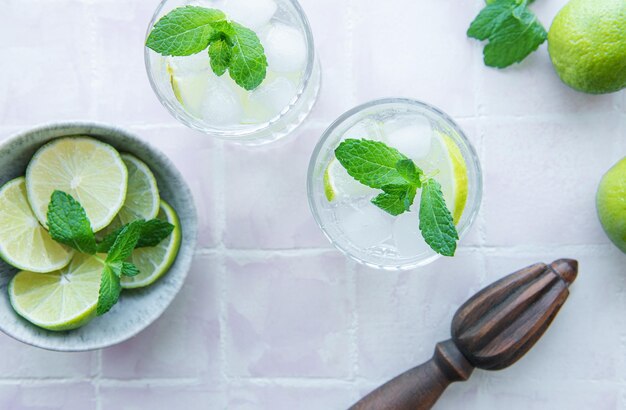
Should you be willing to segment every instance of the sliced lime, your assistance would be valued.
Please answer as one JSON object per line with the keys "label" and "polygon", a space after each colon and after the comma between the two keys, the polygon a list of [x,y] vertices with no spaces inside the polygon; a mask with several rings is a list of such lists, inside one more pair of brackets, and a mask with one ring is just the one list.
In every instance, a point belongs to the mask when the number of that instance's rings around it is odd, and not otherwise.
{"label": "sliced lime", "polygon": [[128,185],[127,192],[124,204],[109,226],[103,230],[103,234],[107,234],[124,225],[139,219],[149,220],[157,217],[160,205],[160,199],[156,179],[147,165],[132,155],[124,153],[121,156],[128,171]]}
{"label": "sliced lime", "polygon": [[452,165],[455,197],[452,212],[455,224],[458,224],[460,220],[466,205],[468,196],[468,183],[467,166],[459,147],[449,135],[441,134],[443,140],[448,150]]}
{"label": "sliced lime", "polygon": [[6,183],[0,191],[0,247],[0,255],[6,262],[19,269],[42,273],[55,271],[64,267],[70,262],[73,254],[72,250],[54,241],[45,228],[41,226],[31,209],[27,199],[25,180],[23,176]]}
{"label": "sliced lime", "polygon": [[46,227],[47,211],[52,193],[57,189],[73,196],[84,208],[94,231],[98,231],[109,225],[124,203],[127,187],[127,169],[118,152],[109,145],[89,137],[69,137],[55,140],[45,145],[36,152],[28,166],[26,173],[26,183],[28,198],[35,216]]}
{"label": "sliced lime", "polygon": [[139,275],[132,277],[123,276],[121,282],[123,288],[128,289],[138,288],[147,286],[153,283],[167,272],[176,259],[181,241],[181,229],[179,220],[176,213],[165,201],[161,200],[161,207],[158,218],[168,221],[175,227],[172,234],[155,247],[138,248],[133,251],[129,261],[136,265],[140,271]]}
{"label": "sliced lime", "polygon": [[362,184],[349,175],[346,170],[336,158],[333,158],[325,170],[323,183],[326,198],[331,202],[338,197],[359,197],[375,193],[375,190]]}
{"label": "sliced lime", "polygon": [[21,271],[11,281],[8,289],[11,304],[16,312],[31,323],[48,330],[60,331],[74,329],[82,326],[89,322],[95,316],[100,284],[103,261],[99,257],[77,253],[69,265],[61,270],[50,273],[36,273],[28,271]]}

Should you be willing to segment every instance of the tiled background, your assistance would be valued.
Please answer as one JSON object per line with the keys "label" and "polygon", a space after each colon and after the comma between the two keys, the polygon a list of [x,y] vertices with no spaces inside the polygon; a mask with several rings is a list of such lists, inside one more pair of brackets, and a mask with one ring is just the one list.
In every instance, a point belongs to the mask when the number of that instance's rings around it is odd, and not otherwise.
{"label": "tiled background", "polygon": [[[581,270],[570,299],[547,334],[519,364],[501,372],[476,371],[470,381],[450,387],[437,409],[626,409],[626,257],[609,244],[595,216],[594,193],[602,173],[626,153],[626,92],[597,97],[579,94],[562,85],[551,68],[545,45],[521,64],[500,72],[482,66],[480,44],[466,39],[465,30],[482,5],[482,0],[375,0],[301,0],[313,26],[324,71],[324,88],[311,119],[286,141],[262,148],[247,148],[216,141],[178,125],[158,103],[144,73],[141,42],[157,0],[3,0],[0,9],[0,138],[50,120],[85,119],[108,122],[127,127],[166,152],[181,169],[195,194],[201,225],[199,247],[187,284],[164,316],[138,337],[116,347],[92,353],[64,354],[41,351],[0,335],[0,409],[343,409],[376,385],[430,357],[435,343],[448,337],[449,322],[458,305],[484,285],[528,263],[564,257],[579,258]],[[457,119],[477,147],[485,172],[485,194],[480,217],[455,258],[441,260],[423,269],[402,273],[380,272],[354,265],[329,246],[312,219],[306,203],[305,178],[309,154],[324,128],[347,108],[381,96],[407,96],[433,103]],[[539,0],[532,6],[546,26],[566,0]]]}

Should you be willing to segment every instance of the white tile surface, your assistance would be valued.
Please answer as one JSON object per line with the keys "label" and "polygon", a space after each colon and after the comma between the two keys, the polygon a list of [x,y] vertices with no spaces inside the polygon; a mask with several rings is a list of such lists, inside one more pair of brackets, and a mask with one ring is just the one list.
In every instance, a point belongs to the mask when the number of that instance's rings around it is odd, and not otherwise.
{"label": "white tile surface", "polygon": [[[545,44],[522,64],[501,71],[482,66],[482,45],[465,37],[467,26],[483,4],[482,0],[452,1],[301,0],[313,27],[323,71],[323,90],[309,121],[289,139],[268,147],[248,148],[217,141],[179,125],[155,99],[144,72],[142,42],[157,0],[4,0],[0,14],[0,129],[0,139],[45,121],[69,119],[101,120],[127,127],[166,152],[186,178],[194,194],[200,221],[199,249],[186,287],[163,317],[135,339],[106,351],[83,354],[61,354],[41,351],[0,336],[0,409],[267,409],[343,409],[383,381],[429,358],[436,342],[449,337],[450,319],[459,305],[482,286],[529,263],[570,256],[580,260],[580,273],[567,304],[536,347],[515,366],[500,372],[476,371],[469,381],[451,386],[436,409],[587,409],[604,410],[626,408],[626,322],[626,256],[614,249],[603,233],[595,216],[594,195],[600,176],[626,152],[626,91],[602,97],[576,93],[562,84],[552,69]],[[318,138],[331,121],[353,105],[383,96],[408,96],[436,105],[456,118],[475,146],[484,169],[485,192],[479,217],[454,259],[442,259],[425,268],[403,273],[380,272],[357,266],[331,248],[308,211],[305,183],[308,160]],[[541,0],[532,5],[546,26],[566,0]]]}

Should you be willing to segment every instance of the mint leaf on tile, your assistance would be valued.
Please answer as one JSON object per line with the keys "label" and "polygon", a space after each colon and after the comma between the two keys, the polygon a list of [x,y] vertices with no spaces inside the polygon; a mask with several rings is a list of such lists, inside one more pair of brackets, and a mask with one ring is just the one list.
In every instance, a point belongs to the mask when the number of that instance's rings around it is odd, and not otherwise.
{"label": "mint leaf on tile", "polygon": [[489,40],[483,51],[485,65],[493,67],[504,68],[521,61],[538,48],[547,38],[547,32],[536,16],[527,6],[528,0],[498,0],[485,7],[471,24],[467,32],[467,36],[481,40]]}

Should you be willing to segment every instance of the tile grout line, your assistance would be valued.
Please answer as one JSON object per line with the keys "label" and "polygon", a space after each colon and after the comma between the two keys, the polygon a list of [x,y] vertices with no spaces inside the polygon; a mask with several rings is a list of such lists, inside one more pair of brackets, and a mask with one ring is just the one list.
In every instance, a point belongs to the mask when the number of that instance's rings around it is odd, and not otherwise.
{"label": "tile grout line", "polygon": [[348,328],[349,344],[350,342],[349,353],[351,364],[348,374],[348,380],[353,381],[358,377],[359,371],[359,355],[360,357],[358,340],[359,318],[358,310],[357,269],[356,263],[349,258],[346,258],[345,263],[345,267],[347,275],[347,295],[349,300],[350,318],[350,327]]}
{"label": "tile grout line", "polygon": [[95,392],[96,410],[103,410],[101,388],[102,376],[103,368],[102,364],[103,362],[102,358],[103,354],[103,349],[99,349],[96,353],[96,373],[92,380],[92,384],[94,385]]}
{"label": "tile grout line", "polygon": [[[608,242],[600,244],[567,244],[563,245],[551,244],[523,245],[512,246],[510,245],[488,245],[484,244],[459,246],[458,251],[481,251],[489,255],[497,253],[505,255],[519,253],[545,253],[546,246],[550,246],[551,249],[557,251],[570,251],[585,254],[592,253],[596,254],[601,253],[613,252],[616,248]],[[281,249],[246,249],[226,248],[222,246],[212,248],[198,248],[195,252],[195,256],[217,256],[221,255],[239,258],[259,259],[277,256],[282,257],[315,256],[319,256],[340,252],[333,248],[303,248]]]}
{"label": "tile grout line", "polygon": [[227,318],[227,287],[226,254],[223,242],[226,229],[225,176],[225,163],[224,156],[226,148],[224,141],[220,141],[215,145],[213,160],[213,180],[215,196],[215,225],[211,228],[217,244],[215,255],[217,259],[217,277],[216,281],[219,331],[219,377],[220,381],[226,385],[228,365],[227,360],[227,347],[228,343],[227,334],[228,329]]}

